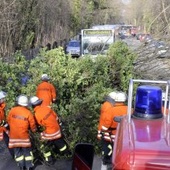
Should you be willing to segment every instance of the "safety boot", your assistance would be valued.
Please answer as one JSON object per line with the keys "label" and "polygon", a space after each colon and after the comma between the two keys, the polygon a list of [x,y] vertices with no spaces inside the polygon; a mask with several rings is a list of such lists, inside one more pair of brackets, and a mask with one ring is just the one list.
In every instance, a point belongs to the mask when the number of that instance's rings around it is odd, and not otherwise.
{"label": "safety boot", "polygon": [[33,167],[28,167],[26,168],[24,169],[26,170],[33,170]]}

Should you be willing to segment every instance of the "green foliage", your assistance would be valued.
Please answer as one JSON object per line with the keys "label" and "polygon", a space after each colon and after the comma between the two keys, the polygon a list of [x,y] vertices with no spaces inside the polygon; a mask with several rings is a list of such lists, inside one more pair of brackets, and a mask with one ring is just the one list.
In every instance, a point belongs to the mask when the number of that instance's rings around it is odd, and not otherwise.
{"label": "green foliage", "polygon": [[[6,91],[8,95],[7,97],[7,101],[8,105],[7,106],[7,110],[12,107],[15,103],[15,101],[16,97],[23,93],[21,83],[21,79],[23,75],[27,72],[28,64],[29,66],[29,61],[26,61],[24,56],[18,51],[19,52],[16,52],[12,59],[10,63],[5,63],[1,61],[0,60],[0,64],[1,78],[2,80],[0,84],[0,90]],[[25,94],[27,94],[26,92]]]}
{"label": "green foliage", "polygon": [[39,19],[37,13],[37,1],[33,0],[26,1],[20,0],[16,1],[16,2],[17,18],[18,22],[15,26],[15,29],[17,25],[17,30],[16,28],[15,32],[14,36],[12,40],[15,48],[24,49],[26,49],[31,48],[34,43],[35,37],[37,32],[36,31],[36,27],[37,29]]}
{"label": "green foliage", "polygon": [[75,28],[80,28],[80,23],[81,17],[80,19],[81,7],[81,0],[74,0],[73,3],[73,13],[71,17],[71,25],[72,23],[71,27],[74,31]]}
{"label": "green foliage", "polygon": [[112,66],[114,66],[115,76],[113,73],[114,79],[115,77],[114,85],[119,87],[122,91],[126,91],[127,93],[129,81],[130,78],[135,78],[134,76],[133,67],[133,63],[136,58],[136,55],[133,53],[132,52],[124,42],[120,41],[117,42],[111,46],[110,51],[109,49],[109,54],[108,54],[111,59]]}
{"label": "green foliage", "polygon": [[[13,61],[9,64],[0,62],[0,71],[2,72],[0,88],[8,93],[7,100],[8,109],[15,105],[15,97],[21,94],[25,94],[30,97],[30,96],[35,95],[36,88],[40,80],[41,75],[45,73],[49,74],[51,81],[57,89],[57,104],[53,104],[53,108],[63,121],[63,125],[64,133],[72,151],[76,143],[81,142],[88,142],[94,144],[97,153],[99,153],[100,144],[96,137],[97,135],[97,129],[100,112],[101,103],[103,102],[105,95],[114,90],[120,90],[127,91],[129,78],[133,78],[133,60],[135,59],[135,55],[130,51],[126,45],[121,42],[116,42],[110,49],[108,56],[99,56],[93,59],[89,56],[89,57],[74,59],[70,55],[66,55],[61,47],[48,51],[45,48],[40,51],[39,55],[30,61],[26,61],[24,56],[22,56],[18,51],[13,57]],[[26,85],[22,85],[21,82],[22,75],[26,75],[30,78]]]}
{"label": "green foliage", "polygon": [[30,32],[26,37],[25,42],[26,46],[27,44],[26,48],[28,45],[30,48],[33,42],[35,37],[35,33],[31,31]]}

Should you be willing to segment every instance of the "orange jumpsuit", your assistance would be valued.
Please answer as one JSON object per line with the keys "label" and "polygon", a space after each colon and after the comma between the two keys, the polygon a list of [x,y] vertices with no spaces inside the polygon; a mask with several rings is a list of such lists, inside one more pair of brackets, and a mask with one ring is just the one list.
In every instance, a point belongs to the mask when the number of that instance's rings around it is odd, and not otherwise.
{"label": "orange jumpsuit", "polygon": [[52,154],[48,147],[47,149],[46,146],[52,146],[54,147],[54,151],[58,151],[62,153],[66,153],[67,151],[67,146],[62,136],[61,131],[58,120],[58,116],[57,115],[51,108],[47,106],[38,105],[34,107],[35,115],[36,120],[39,125],[43,128],[43,132],[41,132],[41,139],[46,142],[45,143],[41,145],[42,152],[44,156],[46,162],[50,163],[52,160]]}
{"label": "orange jumpsuit", "polygon": [[52,140],[61,138],[61,132],[60,127],[58,121],[58,117],[56,113],[50,108],[46,106],[36,106],[34,109],[35,113],[35,117],[37,122],[40,126],[44,127],[44,131],[41,134],[41,139],[46,140]]}
{"label": "orange jumpsuit", "polygon": [[56,100],[56,94],[57,96],[55,88],[51,83],[44,81],[42,82],[37,86],[36,95],[37,97],[43,100],[42,105],[46,106],[50,106],[52,103],[52,101]]}
{"label": "orange jumpsuit", "polygon": [[[104,140],[111,142],[109,141],[113,141],[114,142],[116,132],[116,128],[118,123],[113,120],[115,116],[121,116],[127,114],[127,106],[123,103],[115,103],[114,107],[110,102],[106,101],[107,102],[104,102],[101,108],[101,112],[99,122],[98,129],[98,133],[97,138],[100,139],[101,139],[103,136]],[[102,132],[103,134],[100,133]]]}
{"label": "orange jumpsuit", "polygon": [[[5,103],[1,103],[0,106],[0,124],[4,119],[5,121],[5,110],[4,112],[6,104]],[[2,126],[0,126],[0,141],[3,140],[3,132],[6,131],[7,132],[6,128]]]}
{"label": "orange jumpsuit", "polygon": [[9,148],[22,147],[31,147],[31,144],[29,134],[29,130],[30,128],[32,132],[35,132],[36,130],[36,123],[33,115],[30,110],[29,110],[25,107],[21,106],[17,106],[13,108],[12,108],[9,113],[7,117],[7,121],[9,125],[10,129],[9,136]]}

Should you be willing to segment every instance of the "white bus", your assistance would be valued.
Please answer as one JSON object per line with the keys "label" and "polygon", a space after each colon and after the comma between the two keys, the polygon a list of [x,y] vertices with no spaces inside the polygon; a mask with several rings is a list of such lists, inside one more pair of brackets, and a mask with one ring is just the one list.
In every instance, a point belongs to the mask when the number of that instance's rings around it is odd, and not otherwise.
{"label": "white bus", "polygon": [[81,31],[81,56],[87,55],[91,55],[106,54],[107,51],[110,45],[111,44],[115,42],[115,37],[114,30],[112,29],[84,29],[82,30]]}

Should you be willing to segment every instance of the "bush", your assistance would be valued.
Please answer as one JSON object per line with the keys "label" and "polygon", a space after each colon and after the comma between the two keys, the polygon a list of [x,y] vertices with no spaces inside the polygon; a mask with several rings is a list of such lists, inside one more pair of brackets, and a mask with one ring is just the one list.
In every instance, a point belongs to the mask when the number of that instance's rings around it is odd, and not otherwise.
{"label": "bush", "polygon": [[[57,89],[57,104],[54,104],[53,107],[63,121],[64,133],[72,151],[76,143],[81,142],[88,142],[94,144],[96,153],[100,153],[100,145],[96,138],[97,134],[97,129],[100,112],[100,108],[105,95],[114,90],[122,90],[127,92],[130,77],[133,78],[133,63],[135,56],[128,48],[126,45],[121,42],[117,42],[111,46],[107,56],[99,56],[94,60],[89,57],[76,59],[71,57],[70,55],[65,55],[63,49],[60,47],[49,51],[41,50],[38,56],[30,61],[25,60],[25,57],[18,52],[13,56],[11,63],[6,63],[0,62],[1,73],[2,71],[0,88],[8,93],[7,99],[8,111],[15,103],[15,98],[21,94],[25,94],[30,97],[30,96],[35,95],[36,87],[40,81],[40,78],[43,73],[47,73],[51,77],[51,81]],[[29,78],[26,85],[21,84],[22,75],[30,77]]]}

